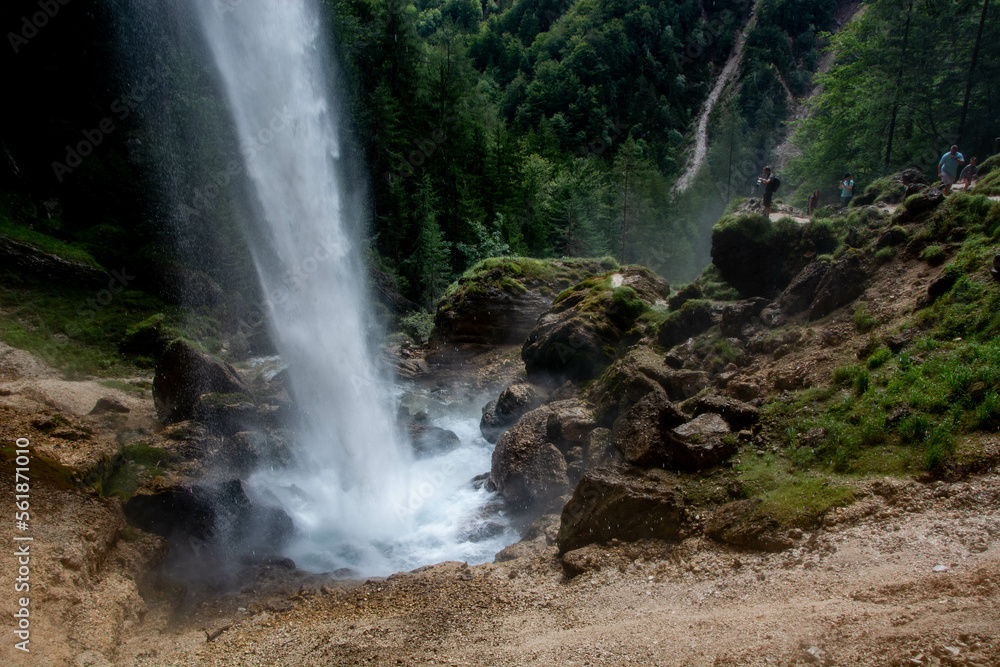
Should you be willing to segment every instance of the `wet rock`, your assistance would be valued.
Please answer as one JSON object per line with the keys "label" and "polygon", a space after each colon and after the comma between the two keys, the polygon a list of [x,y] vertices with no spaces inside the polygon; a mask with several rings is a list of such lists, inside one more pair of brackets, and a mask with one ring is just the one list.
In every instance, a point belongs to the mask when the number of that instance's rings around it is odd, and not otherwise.
{"label": "wet rock", "polygon": [[563,508],[558,539],[559,552],[563,554],[593,543],[608,541],[615,538],[626,541],[655,538],[673,541],[677,539],[683,516],[683,497],[674,488],[677,478],[660,469],[644,470],[632,467],[619,468],[603,467],[586,473],[577,486],[570,501]]}
{"label": "wet rock", "polygon": [[420,456],[430,455],[447,452],[455,449],[461,445],[460,439],[454,432],[425,423],[415,423],[406,426],[413,447],[414,453]]}
{"label": "wet rock", "polygon": [[547,424],[547,435],[563,452],[573,446],[585,443],[590,432],[598,426],[593,415],[593,409],[576,399],[549,402],[547,406],[551,411]]}
{"label": "wet rock", "polygon": [[211,434],[225,436],[260,425],[262,421],[262,415],[250,397],[245,393],[213,393],[202,394],[196,402],[193,409],[193,418],[204,425]]}
{"label": "wet rock", "polygon": [[497,399],[484,406],[480,423],[480,430],[483,436],[488,442],[495,443],[506,429],[514,423],[525,413],[539,405],[541,398],[533,386],[526,383],[519,383],[510,386],[503,390]]}
{"label": "wet rock", "polygon": [[248,397],[253,395],[235,369],[230,365],[196,349],[184,340],[174,340],[157,361],[152,392],[159,418],[167,424],[193,417],[195,405],[203,394],[212,393],[223,395],[241,394]]}
{"label": "wet rock", "polygon": [[669,431],[668,444],[670,458],[674,466],[681,469],[692,471],[702,470],[720,464],[734,454],[737,448],[737,441],[728,425],[721,416],[711,413],[706,413]]}
{"label": "wet rock", "polygon": [[721,416],[733,431],[747,429],[759,421],[759,409],[745,402],[715,394],[696,397],[690,404],[683,405],[685,409],[695,416],[707,413],[713,413]]}
{"label": "wet rock", "polygon": [[855,299],[863,293],[869,276],[869,269],[866,265],[861,254],[857,252],[847,252],[835,263],[831,267],[821,280],[817,288],[815,296],[808,310],[808,320],[814,320],[820,318]]}
{"label": "wet rock", "polygon": [[551,545],[556,543],[558,536],[561,518],[560,513],[550,513],[540,517],[530,524],[521,537],[522,541],[533,541],[539,537],[545,538],[546,544]]}
{"label": "wet rock", "polygon": [[720,323],[720,329],[723,336],[734,338],[749,338],[755,328],[762,325],[759,319],[760,313],[768,303],[767,299],[760,297],[752,298],[727,304],[722,311]]}
{"label": "wet rock", "polygon": [[671,456],[667,446],[668,432],[673,428],[687,422],[687,417],[662,394],[650,393],[630,408],[616,424],[611,434],[611,442],[628,463],[646,467],[668,462]]}
{"label": "wet rock", "polygon": [[526,510],[536,507],[543,507],[568,491],[570,487],[565,456],[553,442],[549,434],[549,419],[554,413],[549,407],[543,406],[527,413],[500,437],[492,456],[491,479],[498,492],[517,509]]}
{"label": "wet rock", "polygon": [[588,436],[584,449],[583,466],[584,471],[593,469],[606,464],[617,462],[620,458],[617,450],[612,443],[610,438],[611,432],[608,428],[595,428]]}
{"label": "wet rock", "polygon": [[102,397],[96,402],[95,407],[88,413],[91,415],[97,415],[109,413],[129,413],[131,409],[124,405],[119,399],[112,397]]}
{"label": "wet rock", "polygon": [[661,324],[657,334],[657,342],[665,348],[670,348],[709,329],[714,323],[714,313],[712,305],[709,301],[701,300],[689,300],[678,310],[670,314],[665,321]]}
{"label": "wet rock", "polygon": [[497,522],[488,520],[475,523],[461,532],[460,539],[474,543],[484,541],[500,535],[506,530],[506,526]]}
{"label": "wet rock", "polygon": [[781,551],[792,546],[792,541],[782,533],[780,525],[775,519],[765,512],[763,501],[757,498],[732,502],[721,507],[708,519],[704,533],[714,540],[742,548],[773,552]]}

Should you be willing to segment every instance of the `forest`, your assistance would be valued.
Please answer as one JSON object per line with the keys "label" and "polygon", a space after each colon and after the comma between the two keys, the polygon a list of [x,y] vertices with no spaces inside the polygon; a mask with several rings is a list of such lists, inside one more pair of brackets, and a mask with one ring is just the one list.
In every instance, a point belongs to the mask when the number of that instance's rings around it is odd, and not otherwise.
{"label": "forest", "polygon": [[[369,264],[393,311],[430,313],[448,284],[483,257],[502,255],[610,257],[649,266],[675,283],[690,281],[707,265],[711,227],[732,200],[750,195],[761,167],[779,159],[774,149],[790,133],[796,148],[782,172],[784,200],[801,204],[814,188],[832,202],[841,172],[852,171],[860,186],[911,164],[933,174],[938,155],[957,141],[966,154],[989,154],[997,126],[998,7],[987,0],[877,0],[861,4],[857,19],[840,28],[850,4],[831,0],[659,0],[326,0],[321,3],[345,114],[345,147],[357,155],[365,173],[352,175],[353,195],[369,214]],[[38,233],[86,254],[103,266],[144,266],[137,284],[183,304],[186,295],[165,293],[158,278],[180,266],[202,273],[240,299],[231,316],[259,298],[232,194],[246,185],[236,165],[237,139],[221,119],[217,78],[192,56],[205,48],[198,35],[182,34],[181,8],[113,0],[63,4],[42,29],[32,23],[38,3],[12,2],[5,7],[7,82],[18,103],[3,106],[1,187],[3,228]],[[741,31],[747,41],[737,74],[710,116],[708,162],[685,192],[673,187],[692,151],[694,120]],[[164,12],[175,20],[153,23],[147,13]]]}

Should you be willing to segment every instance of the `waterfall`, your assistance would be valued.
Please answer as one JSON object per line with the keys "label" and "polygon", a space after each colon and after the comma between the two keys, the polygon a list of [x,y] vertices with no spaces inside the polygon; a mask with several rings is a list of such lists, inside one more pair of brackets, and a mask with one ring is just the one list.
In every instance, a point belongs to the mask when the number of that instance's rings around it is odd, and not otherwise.
{"label": "waterfall", "polygon": [[[458,525],[487,500],[486,491],[471,489],[468,478],[488,467],[488,451],[480,440],[473,448],[426,460],[416,460],[408,443],[396,431],[391,399],[398,390],[373,362],[378,337],[368,305],[363,239],[364,211],[347,185],[360,179],[361,169],[344,149],[338,133],[343,132],[319,10],[308,0],[193,1],[193,7],[221,80],[240,145],[243,168],[254,193],[246,208],[257,212],[245,225],[277,348],[288,366],[292,393],[304,420],[296,444],[296,463],[287,468],[258,470],[246,484],[255,501],[280,505],[294,520],[297,535],[286,553],[302,568],[323,571],[346,567],[361,573],[385,573],[446,558],[484,560],[511,538],[510,534],[474,544],[462,537]],[[466,433],[463,442],[476,440],[479,433]]]}

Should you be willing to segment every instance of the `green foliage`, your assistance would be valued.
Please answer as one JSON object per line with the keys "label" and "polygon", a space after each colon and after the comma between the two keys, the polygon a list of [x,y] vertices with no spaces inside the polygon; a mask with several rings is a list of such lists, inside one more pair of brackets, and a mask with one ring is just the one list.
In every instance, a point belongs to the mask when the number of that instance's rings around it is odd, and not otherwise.
{"label": "green foliage", "polygon": [[101,268],[97,261],[85,250],[24,226],[16,224],[0,213],[0,236],[37,247],[44,252],[51,254],[68,261],[83,264],[97,268]]}
{"label": "green foliage", "polygon": [[878,319],[869,313],[865,304],[860,304],[855,310],[852,316],[852,323],[855,329],[861,333],[868,333],[878,325]]}
{"label": "green foliage", "polygon": [[921,254],[921,259],[933,266],[941,265],[946,259],[944,248],[939,245],[925,247]]}
{"label": "green foliage", "polygon": [[399,325],[400,330],[418,344],[422,344],[427,342],[433,329],[434,323],[434,315],[423,311],[418,311],[400,318]]}
{"label": "green foliage", "polygon": [[117,496],[125,502],[134,495],[140,484],[140,477],[151,478],[161,476],[164,472],[176,459],[175,455],[165,449],[151,446],[140,442],[124,447],[120,456],[112,467],[109,475],[102,480],[98,480],[95,486],[100,494],[107,497]]}

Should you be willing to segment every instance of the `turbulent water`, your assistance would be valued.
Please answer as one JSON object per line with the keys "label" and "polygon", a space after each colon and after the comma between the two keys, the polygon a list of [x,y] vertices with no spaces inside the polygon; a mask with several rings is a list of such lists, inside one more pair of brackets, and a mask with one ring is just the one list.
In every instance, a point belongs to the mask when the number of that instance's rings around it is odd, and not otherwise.
{"label": "turbulent water", "polygon": [[248,203],[260,222],[248,223],[247,234],[269,310],[270,323],[280,354],[288,365],[292,392],[305,418],[294,468],[259,470],[247,484],[256,501],[280,505],[294,520],[297,535],[286,552],[300,567],[324,572],[344,567],[363,573],[383,573],[446,559],[485,560],[510,536],[469,542],[466,528],[488,497],[469,485],[470,477],[489,468],[489,449],[469,425],[469,416],[457,417],[440,400],[426,405],[443,426],[459,430],[463,445],[451,453],[416,459],[408,442],[395,431],[394,405],[401,393],[376,367],[372,348],[379,340],[368,311],[361,234],[364,219],[348,188],[360,172],[342,149],[338,134],[342,129],[317,8],[306,0],[247,0],[239,3],[197,2],[193,4],[222,81],[255,200]]}

